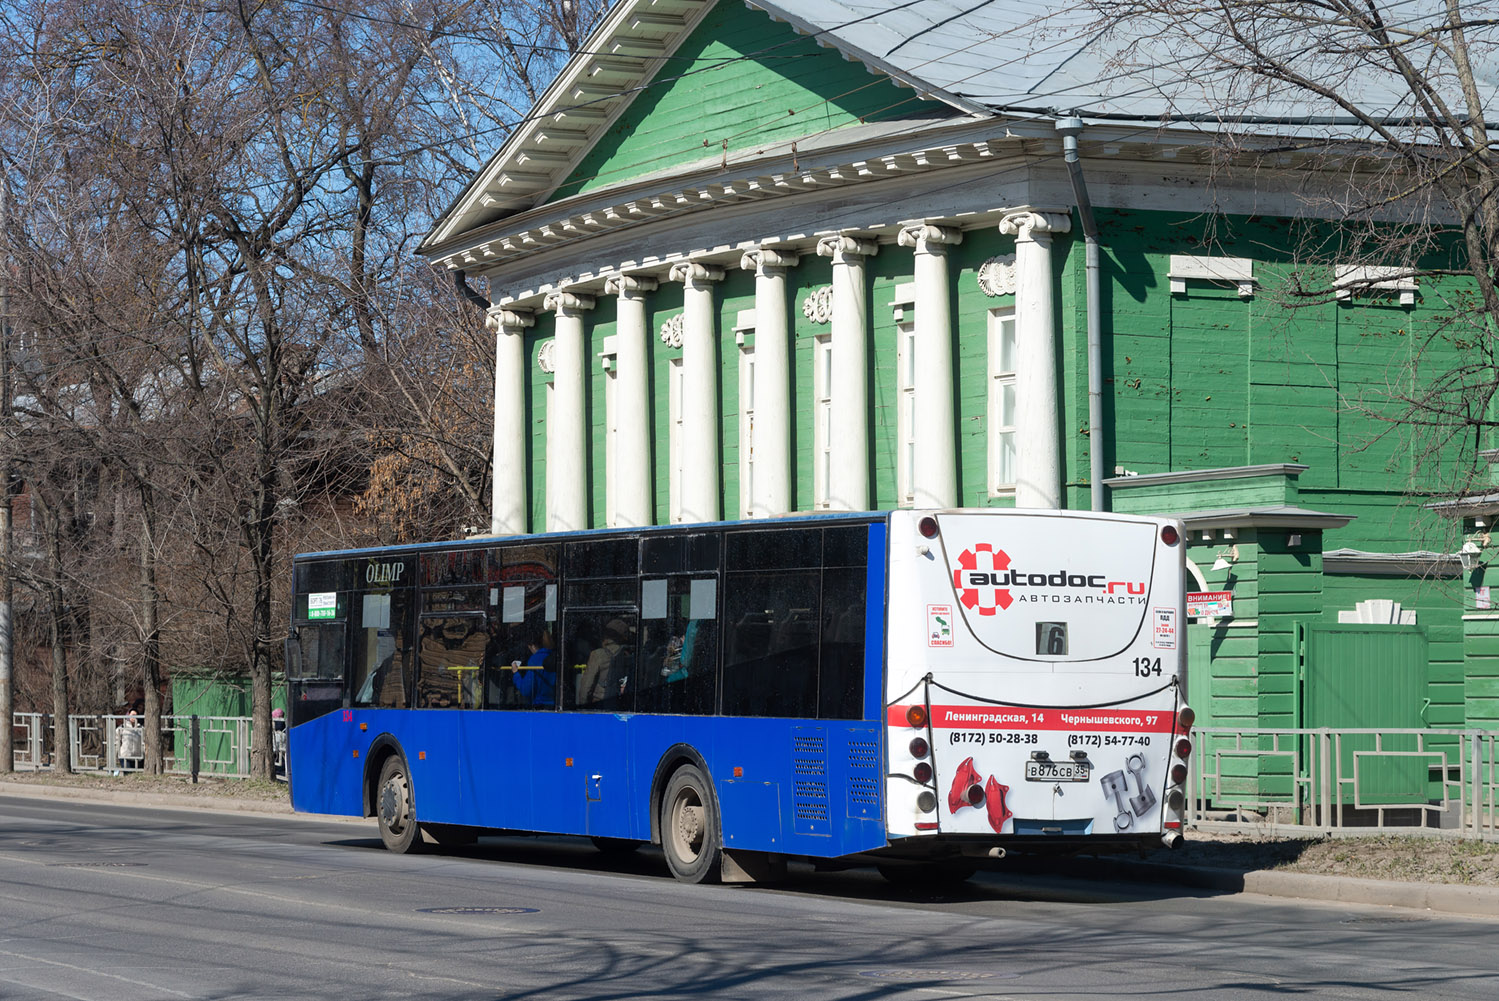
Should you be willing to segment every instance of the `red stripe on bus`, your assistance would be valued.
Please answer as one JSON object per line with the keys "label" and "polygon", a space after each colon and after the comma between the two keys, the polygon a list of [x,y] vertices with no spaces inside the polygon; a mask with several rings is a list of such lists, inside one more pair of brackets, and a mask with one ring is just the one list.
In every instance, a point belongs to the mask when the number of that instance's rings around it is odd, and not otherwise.
{"label": "red stripe on bus", "polygon": [[[934,729],[1028,730],[1106,732],[1115,731],[1172,733],[1176,714],[1166,710],[1080,709],[1038,709],[1003,706],[934,706],[930,707],[930,726]],[[888,726],[907,727],[906,706],[894,705],[888,709]]]}

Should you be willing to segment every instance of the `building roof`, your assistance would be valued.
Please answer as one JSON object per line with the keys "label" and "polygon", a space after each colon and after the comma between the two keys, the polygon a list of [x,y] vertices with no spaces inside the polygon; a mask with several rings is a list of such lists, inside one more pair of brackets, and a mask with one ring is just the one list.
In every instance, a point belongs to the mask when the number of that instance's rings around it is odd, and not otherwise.
{"label": "building roof", "polygon": [[[1183,50],[1180,35],[1163,35],[1160,25],[1145,18],[1106,24],[1096,8],[1066,0],[996,0],[978,5],[969,0],[805,0],[776,3],[749,0],[751,4],[840,49],[845,54],[943,100],[997,112],[1031,112],[1048,116],[1071,110],[1086,118],[1124,119],[1213,126],[1229,120],[1248,121],[1269,132],[1299,130],[1309,124],[1355,126],[1355,119],[1331,99],[1316,98],[1289,84],[1277,88],[1260,79],[1251,91],[1224,56],[1230,44],[1222,37],[1205,39],[1201,48]],[[1409,89],[1395,73],[1380,69],[1367,58],[1340,67],[1299,25],[1267,44],[1310,77],[1354,98],[1361,107],[1394,118],[1415,114]],[[1393,33],[1409,42],[1448,18],[1444,0],[1388,0],[1384,5]],[[1493,24],[1470,24],[1465,28],[1479,86],[1488,107],[1496,93],[1499,67],[1492,45],[1499,32]],[[1449,107],[1465,108],[1455,77],[1451,78]]]}
{"label": "building roof", "polygon": [[[643,89],[659,76],[675,50],[717,4],[743,3],[948,109],[957,121],[1049,124],[1067,114],[1138,130],[1138,137],[1164,146],[1201,140],[1230,122],[1247,124],[1260,136],[1312,135],[1322,140],[1360,136],[1355,119],[1331,100],[1309,99],[1305,90],[1256,78],[1247,90],[1245,74],[1228,69],[1215,39],[1205,39],[1201,50],[1182,52],[1179,38],[1162,38],[1160,26],[1143,21],[1105,26],[1098,12],[1070,0],[781,0],[624,0],[614,6],[491,160],[475,176],[424,239],[420,252],[448,258],[478,230],[547,204],[583,158]],[[1321,47],[1296,34],[1283,40],[1289,57],[1316,79],[1357,97],[1360,107],[1395,118],[1412,114],[1411,96],[1398,76],[1366,61],[1330,71],[1318,65]],[[1481,98],[1486,108],[1499,90],[1499,22],[1481,22],[1466,27]],[[1387,8],[1401,17],[1394,27],[1414,31],[1447,19],[1444,0],[1388,0]],[[1454,79],[1450,107],[1466,107]],[[767,143],[770,155],[795,144]],[[853,137],[842,128],[832,135],[833,142]]]}

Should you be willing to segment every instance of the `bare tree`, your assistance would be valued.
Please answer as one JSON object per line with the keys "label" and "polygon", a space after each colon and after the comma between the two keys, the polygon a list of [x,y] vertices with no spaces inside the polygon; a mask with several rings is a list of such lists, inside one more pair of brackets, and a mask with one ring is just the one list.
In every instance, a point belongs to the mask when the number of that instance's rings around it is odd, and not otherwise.
{"label": "bare tree", "polygon": [[[1456,279],[1433,287],[1462,290],[1448,296],[1445,323],[1428,337],[1442,340],[1448,360],[1435,368],[1417,356],[1409,371],[1390,379],[1388,398],[1344,400],[1347,405],[1418,441],[1418,456],[1451,458],[1454,446],[1470,456],[1495,429],[1499,363],[1493,335],[1499,322],[1499,201],[1499,162],[1488,136],[1488,113],[1496,94],[1487,71],[1499,34],[1490,6],[1454,1],[1406,3],[1371,0],[1210,0],[1206,3],[1171,0],[1093,1],[1118,55],[1115,68],[1129,82],[1148,80],[1149,89],[1172,105],[1166,117],[1203,123],[1223,141],[1223,164],[1245,172],[1267,162],[1283,173],[1288,155],[1304,167],[1306,197],[1315,216],[1338,223],[1332,230],[1307,227],[1295,250],[1300,261],[1285,292],[1288,304],[1324,302],[1341,294],[1375,292],[1404,279]],[[1212,111],[1175,106],[1174,93],[1211,101]],[[1430,463],[1432,475],[1453,476],[1454,468]]]}
{"label": "bare tree", "polygon": [[[22,584],[34,610],[73,608],[83,618],[53,620],[52,663],[130,663],[147,703],[148,768],[160,768],[159,693],[165,662],[241,667],[252,678],[255,773],[270,775],[272,673],[279,664],[290,534],[336,547],[372,539],[373,516],[399,523],[399,532],[451,531],[481,519],[489,472],[485,439],[491,362],[479,318],[411,252],[420,236],[603,13],[599,0],[378,0],[372,3],[279,4],[245,0],[215,7],[188,0],[142,5],[120,0],[23,0],[0,9],[0,128],[17,194],[15,222],[4,246],[26,265],[14,298],[40,353],[18,432],[67,437],[77,469],[57,470],[27,454],[38,510],[57,520],[56,545]],[[68,534],[81,498],[107,514],[113,533]],[[350,519],[338,500],[363,494],[370,517]],[[420,510],[377,500],[407,493],[425,500]],[[95,493],[67,492],[67,473],[83,475]]]}

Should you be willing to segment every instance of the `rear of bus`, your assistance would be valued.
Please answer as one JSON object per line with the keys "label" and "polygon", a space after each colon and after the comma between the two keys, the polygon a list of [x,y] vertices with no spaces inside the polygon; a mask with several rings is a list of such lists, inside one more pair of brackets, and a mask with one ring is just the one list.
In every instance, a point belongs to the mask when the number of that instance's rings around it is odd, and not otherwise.
{"label": "rear of bus", "polygon": [[1180,842],[1192,711],[1185,705],[1184,559],[1180,525],[1173,520],[1086,512],[970,511],[892,512],[885,709],[888,754],[886,812],[891,848],[915,857],[959,851],[969,855],[1014,850],[1119,850]]}

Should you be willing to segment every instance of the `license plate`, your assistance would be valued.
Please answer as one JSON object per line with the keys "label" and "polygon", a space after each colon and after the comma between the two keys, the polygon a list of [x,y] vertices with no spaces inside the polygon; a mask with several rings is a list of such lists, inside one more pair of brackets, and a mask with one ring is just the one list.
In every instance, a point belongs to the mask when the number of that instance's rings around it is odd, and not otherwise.
{"label": "license plate", "polygon": [[1030,760],[1025,763],[1025,779],[1029,781],[1072,782],[1087,782],[1090,776],[1090,766],[1086,763],[1071,761],[1059,762]]}

